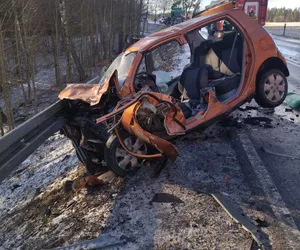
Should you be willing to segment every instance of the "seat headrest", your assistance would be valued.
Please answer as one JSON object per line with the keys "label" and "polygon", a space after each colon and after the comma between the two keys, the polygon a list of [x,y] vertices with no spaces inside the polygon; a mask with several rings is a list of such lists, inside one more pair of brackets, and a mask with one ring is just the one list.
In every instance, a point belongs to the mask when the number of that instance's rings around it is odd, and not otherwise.
{"label": "seat headrest", "polygon": [[199,54],[202,55],[207,54],[207,53],[211,47],[213,42],[211,41],[213,40],[206,40],[202,42],[201,43],[196,49],[195,47],[195,54]]}
{"label": "seat headrest", "polygon": [[200,58],[201,56],[205,56],[211,48],[213,43],[211,40],[206,40],[202,42],[201,43],[198,47],[195,48],[194,54],[193,61],[192,63],[197,66],[200,66]]}

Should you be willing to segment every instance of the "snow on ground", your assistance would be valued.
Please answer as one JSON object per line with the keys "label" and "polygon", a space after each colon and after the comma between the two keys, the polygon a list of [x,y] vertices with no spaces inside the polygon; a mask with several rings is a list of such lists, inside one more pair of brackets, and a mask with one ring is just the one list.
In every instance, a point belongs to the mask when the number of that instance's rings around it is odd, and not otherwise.
{"label": "snow on ground", "polygon": [[12,173],[9,178],[5,179],[0,185],[0,217],[4,216],[17,209],[21,209],[27,204],[45,188],[54,181],[61,178],[78,164],[78,160],[74,154],[74,150],[71,142],[61,135],[57,134],[48,139],[40,148],[20,165],[17,170]]}
{"label": "snow on ground", "polygon": [[[151,178],[152,168],[144,167],[133,176],[129,176],[125,179],[115,178],[111,184],[73,194],[64,192],[63,183],[67,180],[74,180],[84,172],[78,164],[70,144],[57,134],[46,142],[32,158],[24,162],[17,171],[15,175],[10,177],[0,186],[2,203],[0,219],[0,244],[6,249],[46,249],[75,243],[105,235],[110,235],[125,240],[126,244],[121,249],[197,249],[201,248],[210,249],[244,249],[251,244],[251,238],[244,230],[234,223],[210,195],[211,192],[222,192],[230,195],[232,199],[242,206],[244,202],[243,198],[249,194],[243,180],[235,154],[228,144],[222,127],[208,129],[205,133],[194,133],[177,141],[176,145],[181,155],[174,164],[169,163],[158,178]],[[151,203],[153,196],[162,192],[172,194],[183,200],[185,204],[161,204]]]}
{"label": "snow on ground", "polygon": [[112,185],[91,191],[75,194],[64,191],[64,185],[67,180],[75,180],[83,175],[85,171],[78,161],[71,142],[67,139],[58,133],[51,137],[33,154],[26,160],[7,178],[0,185],[0,219],[2,223],[0,225],[0,249],[41,249],[50,248],[64,244],[72,243],[79,240],[84,240],[94,238],[99,234],[101,226],[105,224],[105,220],[109,215],[112,204],[111,200],[112,194],[117,192],[120,185],[122,184],[121,179],[116,178]]}

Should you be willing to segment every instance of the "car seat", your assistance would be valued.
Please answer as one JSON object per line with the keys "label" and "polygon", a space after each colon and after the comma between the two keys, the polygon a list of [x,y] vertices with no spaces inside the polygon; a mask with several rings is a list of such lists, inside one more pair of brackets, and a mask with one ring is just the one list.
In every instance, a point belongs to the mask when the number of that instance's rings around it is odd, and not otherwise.
{"label": "car seat", "polygon": [[[209,78],[214,77],[220,78],[220,75],[215,75],[210,65],[205,64],[206,53],[210,50],[212,43],[213,42],[209,40],[204,41],[195,49],[193,58],[192,63],[185,68],[182,73],[178,85],[178,89],[181,94],[181,102],[179,105],[183,112],[186,118],[192,115],[192,110],[194,109],[202,103],[202,98],[201,89],[208,88]],[[220,72],[214,72],[217,74]]]}
{"label": "car seat", "polygon": [[[242,60],[243,54],[242,45],[243,47],[243,40],[241,36],[235,32],[231,32],[229,33],[224,35],[222,40],[220,41],[214,42],[211,47],[211,48],[215,54],[219,59],[219,60],[225,64],[225,70],[220,70],[223,74],[231,75],[230,72],[234,74],[240,73],[241,71]],[[232,51],[231,61],[230,59],[231,51]],[[227,67],[230,71],[226,72]],[[221,67],[219,64],[219,68],[221,69]]]}
{"label": "car seat", "polygon": [[178,88],[181,94],[182,94],[183,100],[189,100],[193,102],[199,102],[201,97],[200,90],[207,87],[209,78],[218,79],[223,75],[218,72],[214,72],[210,65],[205,64],[205,61],[207,53],[210,49],[212,44],[212,40],[205,40],[195,49],[194,53],[192,63],[186,67],[184,69],[180,77]]}

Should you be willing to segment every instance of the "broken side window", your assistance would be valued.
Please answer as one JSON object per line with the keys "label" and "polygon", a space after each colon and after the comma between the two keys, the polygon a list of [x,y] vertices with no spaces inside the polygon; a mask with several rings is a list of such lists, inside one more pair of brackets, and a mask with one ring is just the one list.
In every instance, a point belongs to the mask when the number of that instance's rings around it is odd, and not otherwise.
{"label": "broken side window", "polygon": [[147,58],[150,58],[151,63],[149,71],[152,74],[156,76],[156,83],[160,90],[164,93],[168,91],[168,83],[174,79],[180,77],[186,65],[190,64],[191,55],[190,48],[188,44],[181,45],[176,41],[171,41],[162,45],[161,45],[155,49],[148,53]]}
{"label": "broken side window", "polygon": [[147,72],[146,66],[145,57],[143,57],[141,62],[137,71],[137,75],[138,74],[142,73]]}
{"label": "broken side window", "polygon": [[117,57],[106,71],[102,78],[101,77],[100,83],[104,82],[116,69],[118,73],[119,83],[121,88],[127,76],[129,70],[135,57],[136,57],[136,52],[131,52],[133,53],[125,54],[123,53],[121,54]]}
{"label": "broken side window", "polygon": [[198,31],[201,36],[204,40],[214,40],[212,41],[222,40],[223,36],[229,33],[233,33],[237,32],[237,31],[234,26],[229,20],[225,19],[214,22],[200,28],[199,29]]}

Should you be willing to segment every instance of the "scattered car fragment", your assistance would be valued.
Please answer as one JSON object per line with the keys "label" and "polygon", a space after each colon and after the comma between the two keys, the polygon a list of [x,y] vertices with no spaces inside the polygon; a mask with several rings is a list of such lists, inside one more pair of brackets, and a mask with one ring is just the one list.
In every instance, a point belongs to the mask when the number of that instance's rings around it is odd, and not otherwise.
{"label": "scattered car fragment", "polygon": [[175,196],[167,193],[156,193],[153,198],[152,197],[151,203],[155,202],[158,203],[185,203],[182,200]]}
{"label": "scattered car fragment", "polygon": [[[234,221],[240,224],[246,231],[250,233],[253,239],[261,249],[271,249],[269,241],[267,236],[257,227],[253,224],[249,218],[241,214],[236,207],[231,202],[226,196],[220,193],[214,193],[216,194],[212,194],[213,197],[218,203]],[[251,249],[253,249],[252,246]]]}
{"label": "scattered car fragment", "polygon": [[107,172],[103,174],[98,176],[94,175],[90,175],[76,180],[74,181],[68,181],[65,183],[64,190],[67,192],[73,191],[76,192],[80,191],[81,189],[88,188],[92,188],[96,186],[103,185],[105,185],[111,183],[115,177],[115,174],[111,171],[107,171]]}
{"label": "scattered car fragment", "polygon": [[70,85],[60,93],[59,98],[68,100],[69,108],[69,121],[62,131],[72,140],[79,159],[83,162],[89,172],[94,173],[106,166],[118,175],[123,176],[145,163],[150,166],[157,158],[166,157],[174,162],[179,154],[170,139],[192,132],[196,128],[204,127],[221,117],[229,113],[254,97],[262,107],[273,108],[281,104],[287,95],[288,85],[286,78],[289,74],[285,60],[268,33],[256,22],[241,10],[233,8],[230,2],[205,11],[195,18],[150,35],[138,41],[117,57],[105,73],[99,84],[76,84]]}

